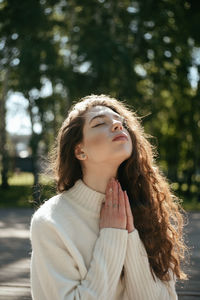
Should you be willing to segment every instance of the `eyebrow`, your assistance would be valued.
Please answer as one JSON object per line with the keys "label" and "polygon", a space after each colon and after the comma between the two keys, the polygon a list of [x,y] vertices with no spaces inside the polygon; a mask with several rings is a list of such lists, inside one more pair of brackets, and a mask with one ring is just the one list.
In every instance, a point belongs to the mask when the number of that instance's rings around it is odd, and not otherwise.
{"label": "eyebrow", "polygon": [[[104,114],[100,114],[98,115],[97,115],[90,120],[89,123],[90,124],[93,120],[97,118],[101,117],[105,118],[103,117],[107,117],[108,116]],[[124,117],[114,114],[111,114],[118,119],[123,121],[124,119]]]}

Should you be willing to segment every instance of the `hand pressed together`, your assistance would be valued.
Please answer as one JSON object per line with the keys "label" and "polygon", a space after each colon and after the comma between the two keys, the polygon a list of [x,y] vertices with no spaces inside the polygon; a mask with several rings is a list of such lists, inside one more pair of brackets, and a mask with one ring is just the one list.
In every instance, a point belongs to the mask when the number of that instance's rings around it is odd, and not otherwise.
{"label": "hand pressed together", "polygon": [[115,228],[124,229],[128,230],[128,234],[134,230],[134,222],[132,213],[128,197],[126,191],[123,191],[120,184],[116,179],[112,178],[108,183],[107,187],[106,188],[106,194],[105,203],[102,204],[102,206],[100,214],[100,229],[103,228]]}

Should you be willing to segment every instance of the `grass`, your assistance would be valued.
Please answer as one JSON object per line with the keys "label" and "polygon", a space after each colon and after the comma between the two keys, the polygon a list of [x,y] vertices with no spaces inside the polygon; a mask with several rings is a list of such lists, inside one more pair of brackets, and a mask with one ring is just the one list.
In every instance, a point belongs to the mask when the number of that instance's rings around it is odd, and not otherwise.
{"label": "grass", "polygon": [[[0,208],[10,207],[29,208],[35,208],[39,206],[43,202],[56,194],[56,192],[52,182],[50,181],[48,177],[44,176],[39,176],[39,184],[38,188],[40,192],[40,198],[39,202],[35,203],[33,195],[34,195],[35,191],[33,184],[34,181],[32,173],[18,173],[20,174],[15,173],[10,177],[8,181],[10,186],[7,190],[0,189]],[[192,199],[185,199],[182,203],[183,208],[187,211],[200,211],[200,202],[196,201],[198,200],[194,198]]]}
{"label": "grass", "polygon": [[0,200],[1,198],[0,204],[0,208],[5,207],[33,207],[31,203],[32,200],[33,202],[32,195],[32,190],[30,185],[26,185],[22,186],[18,185],[11,185],[8,190],[6,190],[0,189]]}
{"label": "grass", "polygon": [[200,202],[199,202],[195,199],[191,199],[193,200],[188,201],[190,200],[184,200],[182,204],[182,207],[187,211],[200,211]]}
{"label": "grass", "polygon": [[9,184],[9,188],[5,190],[5,189],[0,188],[0,208],[12,207],[25,208],[34,208],[39,206],[43,202],[56,194],[55,188],[48,178],[44,176],[39,176],[39,184],[36,189],[40,191],[40,197],[38,203],[34,202],[34,194],[36,190],[33,185],[34,181],[33,175],[30,173],[21,173],[15,174],[9,178],[8,182]]}
{"label": "grass", "polygon": [[31,173],[27,173],[23,172],[21,173],[14,173],[13,176],[9,177],[8,182],[10,186],[32,186],[34,182],[33,174]]}

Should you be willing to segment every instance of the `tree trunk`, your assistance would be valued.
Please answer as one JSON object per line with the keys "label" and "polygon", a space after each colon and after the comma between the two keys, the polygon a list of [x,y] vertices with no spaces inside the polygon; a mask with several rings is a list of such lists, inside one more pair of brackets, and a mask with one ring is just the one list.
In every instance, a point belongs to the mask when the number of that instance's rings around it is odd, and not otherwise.
{"label": "tree trunk", "polygon": [[9,188],[8,181],[8,155],[7,142],[6,123],[6,99],[8,91],[8,84],[9,70],[7,69],[6,68],[5,72],[2,89],[2,97],[0,97],[0,144],[1,164],[1,187],[5,189]]}
{"label": "tree trunk", "polygon": [[34,118],[32,110],[33,106],[33,104],[30,98],[28,96],[27,98],[29,103],[28,110],[30,118],[31,124],[31,132],[32,130],[31,136],[30,145],[32,152],[32,166],[34,179],[33,192],[33,198],[35,203],[39,203],[40,196],[39,179],[38,160],[38,142],[39,142],[37,133],[35,133],[34,128]]}

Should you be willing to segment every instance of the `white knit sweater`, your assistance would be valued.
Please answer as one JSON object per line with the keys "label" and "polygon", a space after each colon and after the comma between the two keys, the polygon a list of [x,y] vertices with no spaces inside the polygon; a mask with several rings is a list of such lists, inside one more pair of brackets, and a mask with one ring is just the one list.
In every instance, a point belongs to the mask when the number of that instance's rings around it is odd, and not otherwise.
{"label": "white knit sweater", "polygon": [[[31,266],[31,288],[33,300],[173,300],[177,299],[174,280],[167,284],[160,281],[158,278],[154,282],[150,269],[147,254],[136,228],[131,234],[126,230],[111,228],[104,228],[99,231],[99,221],[101,205],[105,200],[105,194],[97,192],[88,187],[80,178],[72,188],[46,201],[34,214],[32,218],[30,231],[32,247]],[[120,275],[124,265],[124,276]]]}

